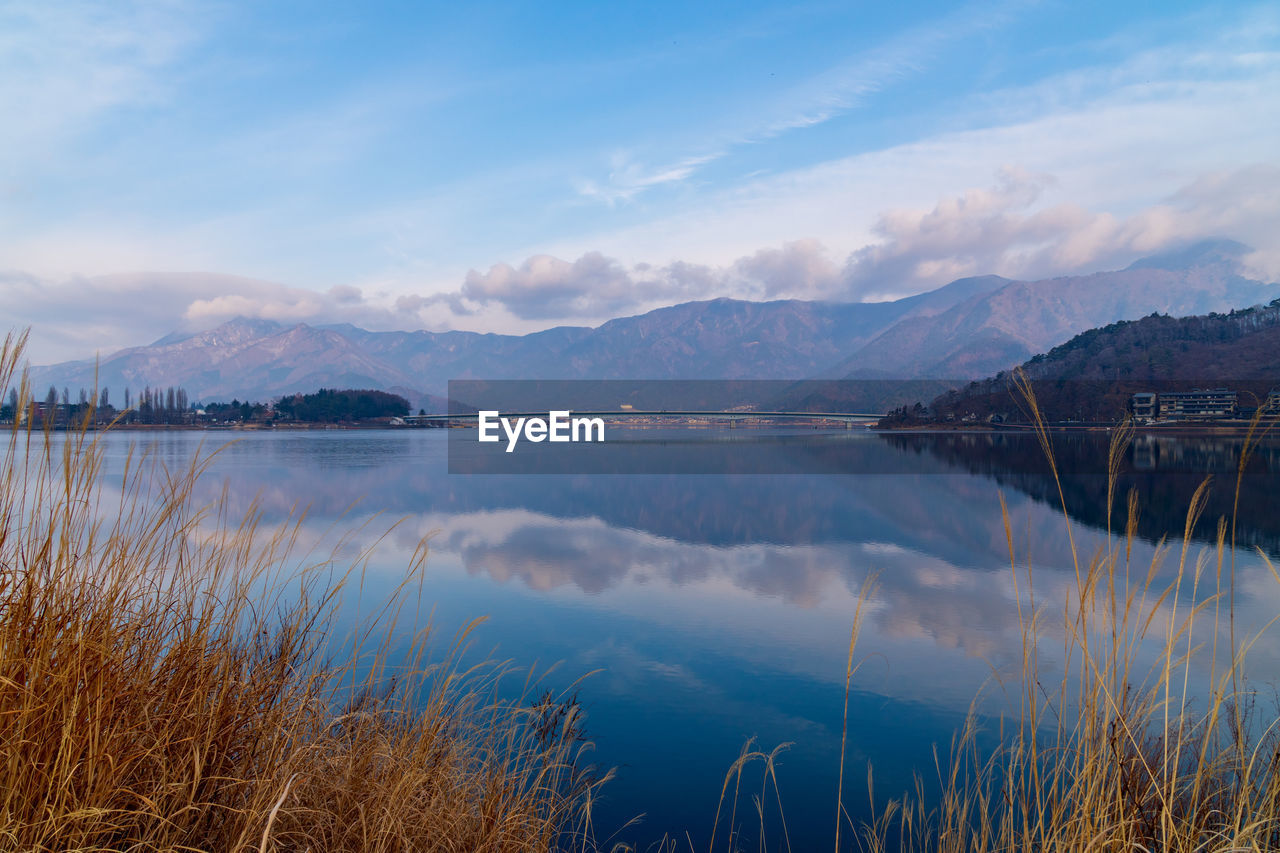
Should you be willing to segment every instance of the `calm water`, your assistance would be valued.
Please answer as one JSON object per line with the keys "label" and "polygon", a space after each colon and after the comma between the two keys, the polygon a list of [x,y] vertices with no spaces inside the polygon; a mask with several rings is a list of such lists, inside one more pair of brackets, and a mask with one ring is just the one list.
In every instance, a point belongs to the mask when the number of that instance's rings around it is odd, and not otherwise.
{"label": "calm water", "polygon": [[[931,775],[935,743],[943,750],[979,688],[987,684],[983,706],[996,712],[1003,699],[989,677],[1017,664],[1020,642],[999,496],[1009,504],[1020,565],[1034,565],[1040,601],[1058,604],[1074,580],[1063,517],[1033,441],[1022,437],[972,435],[892,436],[845,432],[847,453],[882,455],[899,474],[540,476],[449,475],[445,430],[246,433],[217,456],[202,487],[210,499],[225,485],[241,509],[258,496],[269,521],[309,504],[308,535],[370,521],[362,546],[396,520],[402,521],[374,552],[366,598],[377,602],[397,582],[419,538],[432,534],[427,590],[442,637],[475,616],[490,617],[474,636],[474,648],[522,666],[559,664],[546,683],[560,687],[590,671],[580,688],[599,764],[619,768],[596,812],[597,827],[616,827],[643,813],[642,821],[619,835],[642,848],[667,832],[705,845],[725,772],[749,737],[766,749],[791,741],[777,771],[794,849],[831,846],[847,642],[858,589],[871,572],[880,577],[857,653],[863,663],[851,698],[846,803],[855,815],[866,813],[865,763],[873,763],[880,800],[909,788],[913,767]],[[1231,443],[1164,440],[1139,442],[1126,484],[1139,488],[1145,507],[1135,562],[1149,565],[1158,536],[1181,527],[1198,467],[1224,471],[1209,513],[1230,510]],[[108,473],[119,471],[131,443],[174,465],[223,443],[223,434],[177,432],[108,435]],[[1274,553],[1280,540],[1274,509],[1276,476],[1260,472],[1246,478],[1238,540]],[[1103,479],[1092,475],[1065,478],[1079,552],[1090,555],[1104,540]],[[1242,547],[1237,564],[1243,624],[1260,624],[1280,611],[1280,593],[1256,554]],[[1106,440],[1084,439],[1064,444],[1065,470],[1097,470]],[[1267,678],[1280,671],[1280,645],[1268,639],[1256,651],[1252,671]],[[819,442],[829,455],[832,434],[755,432],[760,441]]]}

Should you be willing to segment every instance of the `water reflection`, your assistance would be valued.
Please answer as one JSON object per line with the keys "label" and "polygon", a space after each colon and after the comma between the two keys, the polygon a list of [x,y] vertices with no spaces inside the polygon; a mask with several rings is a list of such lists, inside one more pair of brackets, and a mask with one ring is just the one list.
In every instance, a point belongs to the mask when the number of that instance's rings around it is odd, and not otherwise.
{"label": "water reflection", "polygon": [[[1038,601],[1059,609],[1076,577],[1056,489],[1029,435],[865,435],[859,452],[878,447],[888,469],[937,472],[852,476],[449,476],[446,439],[439,431],[255,433],[217,452],[200,489],[210,501],[226,486],[233,509],[244,510],[255,500],[270,521],[307,504],[306,536],[317,542],[350,525],[368,525],[349,545],[357,551],[395,520],[401,521],[374,553],[370,596],[390,588],[421,538],[430,535],[429,592],[438,623],[447,629],[483,613],[491,616],[476,642],[520,663],[561,661],[565,681],[598,667],[602,672],[582,685],[602,763],[623,767],[598,818],[618,823],[642,810],[650,817],[627,837],[641,844],[662,833],[709,830],[724,771],[747,737],[797,743],[779,770],[796,849],[825,844],[835,784],[846,644],[857,591],[873,571],[880,579],[859,651],[867,657],[851,707],[854,777],[862,778],[862,760],[875,762],[879,789],[886,797],[911,786],[911,769],[932,767],[932,744],[944,745],[981,684],[988,684],[988,707],[996,710],[1021,658],[1017,601],[1001,509],[1002,491],[1012,520],[1017,565],[1034,567]],[[1197,474],[1164,474],[1161,465],[1186,468],[1191,460],[1229,469],[1232,449],[1161,443],[1135,446],[1123,482],[1140,490],[1144,506],[1132,562],[1143,569],[1159,558],[1161,536],[1181,529]],[[1106,546],[1105,479],[1070,472],[1063,482],[1078,551],[1085,557]],[[1280,611],[1280,595],[1260,559],[1245,548],[1237,556],[1240,625],[1260,625]],[[1275,478],[1257,474],[1243,481],[1239,541],[1275,550],[1280,534],[1271,505]],[[120,470],[131,442],[145,442],[166,465],[184,466],[205,435],[178,433],[108,436],[109,477]],[[1058,457],[1065,472],[1096,469],[1106,438],[1063,442]],[[1196,548],[1211,541],[1215,513],[1230,506],[1226,481],[1216,484]],[[1255,671],[1280,674],[1280,653],[1270,640],[1256,648]]]}
{"label": "water reflection", "polygon": [[[1192,497],[1207,477],[1211,480],[1205,507],[1191,534],[1197,542],[1215,543],[1219,518],[1233,518],[1236,545],[1261,548],[1272,556],[1280,555],[1280,519],[1273,510],[1280,474],[1280,437],[1269,431],[1250,442],[1247,455],[1243,436],[1138,434],[1122,456],[1116,488],[1116,508],[1111,517],[1112,526],[1123,526],[1126,516],[1125,502],[1131,489],[1137,493],[1141,512],[1138,519],[1138,534],[1151,542],[1183,531]],[[982,475],[1005,487],[1011,487],[1043,503],[1058,506],[1064,497],[1069,515],[1091,527],[1107,529],[1107,435],[1055,435],[1052,443],[1064,493],[1060,499],[1057,484],[1048,472],[1044,453],[1035,438],[1022,434],[992,433],[884,434],[881,439],[899,451],[927,454],[958,469]]]}

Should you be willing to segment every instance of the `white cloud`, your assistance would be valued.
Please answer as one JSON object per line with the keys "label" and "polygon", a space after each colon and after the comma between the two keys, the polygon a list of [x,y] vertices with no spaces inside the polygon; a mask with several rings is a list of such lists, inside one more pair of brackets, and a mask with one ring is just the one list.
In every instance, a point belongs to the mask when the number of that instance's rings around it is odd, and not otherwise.
{"label": "white cloud", "polygon": [[1045,189],[1055,182],[1048,176],[1037,176],[1012,168],[1002,169],[996,186],[941,200],[930,210],[892,210],[882,215],[873,229],[881,241],[853,252],[845,268],[846,295],[856,298],[888,298],[918,292],[967,275],[994,273],[1014,278],[1035,278],[1112,268],[1173,245],[1210,237],[1233,237],[1256,249],[1246,261],[1255,276],[1269,281],[1280,277],[1275,234],[1280,233],[1280,167],[1256,166],[1203,176],[1163,201],[1125,217],[1090,211],[1072,203],[1036,206]]}
{"label": "white cloud", "polygon": [[1172,196],[1169,201],[1171,207],[1182,214],[1181,228],[1184,234],[1207,233],[1228,234],[1253,248],[1254,252],[1244,259],[1248,271],[1256,277],[1270,281],[1280,281],[1280,196],[1280,165],[1257,165],[1245,169],[1216,171],[1202,176]]}
{"label": "white cloud", "polygon": [[481,305],[497,302],[516,316],[529,319],[573,318],[605,318],[646,305],[664,304],[704,297],[710,289],[723,286],[723,276],[701,266],[679,263],[660,269],[641,264],[629,269],[597,252],[588,252],[571,263],[545,254],[530,257],[517,268],[504,263],[492,266],[486,273],[470,271],[458,295],[462,298]]}
{"label": "white cloud", "polygon": [[733,263],[732,269],[739,280],[755,284],[761,296],[768,298],[798,298],[821,299],[833,298],[843,292],[840,270],[823,244],[815,239],[803,239],[786,243],[780,248],[762,249]]}
{"label": "white cloud", "polygon": [[473,270],[467,276],[460,295],[477,303],[500,302],[519,316],[542,318],[604,313],[632,300],[633,283],[628,274],[612,260],[592,251],[571,263],[548,255],[539,255],[528,258],[517,269],[505,263],[496,264],[483,274]]}

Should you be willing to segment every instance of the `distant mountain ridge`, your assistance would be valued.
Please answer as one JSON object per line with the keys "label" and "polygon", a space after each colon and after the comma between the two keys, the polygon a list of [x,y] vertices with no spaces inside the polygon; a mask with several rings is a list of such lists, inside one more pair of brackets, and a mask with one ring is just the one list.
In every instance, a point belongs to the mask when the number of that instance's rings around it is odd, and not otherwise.
{"label": "distant mountain ridge", "polygon": [[[685,303],[607,322],[596,328],[564,326],[521,336],[457,331],[372,332],[347,324],[311,325],[238,318],[206,331],[168,335],[149,345],[125,349],[103,358],[96,366],[99,386],[109,387],[115,401],[126,387],[182,385],[196,400],[264,399],[326,387],[368,387],[404,394],[415,407],[445,392],[449,379],[641,379],[976,378],[1008,368],[1087,329],[1152,313],[1203,314],[1269,302],[1280,289],[1242,276],[1238,262],[1246,247],[1225,241],[1212,241],[1134,263],[1126,270],[1029,282],[986,276],[961,279],[930,292],[890,302],[850,303],[790,300],[763,302],[723,299]],[[34,387],[93,387],[95,363],[84,360],[31,369]]]}
{"label": "distant mountain ridge", "polygon": [[1135,319],[1154,312],[1176,316],[1208,314],[1269,302],[1280,289],[1242,276],[1239,259],[1250,250],[1242,244],[1221,240],[1203,242],[1180,250],[1139,260],[1124,270],[1025,282],[1016,280],[995,291],[971,297],[930,318],[895,324],[854,354],[841,366],[842,374],[853,378],[979,377],[989,375],[1022,362],[1083,331],[1120,320]]}

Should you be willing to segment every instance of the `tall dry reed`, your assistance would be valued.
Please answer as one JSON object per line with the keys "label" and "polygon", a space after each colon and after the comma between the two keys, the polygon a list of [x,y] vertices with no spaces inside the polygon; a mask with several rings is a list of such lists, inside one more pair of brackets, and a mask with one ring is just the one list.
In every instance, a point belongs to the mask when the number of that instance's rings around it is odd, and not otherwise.
{"label": "tall dry reed", "polygon": [[[256,508],[233,518],[222,500],[200,507],[192,497],[204,461],[174,472],[132,457],[113,497],[99,488],[104,464],[99,432],[73,428],[59,435],[28,430],[28,417],[15,419],[0,466],[0,849],[31,851],[107,850],[314,851],[514,851],[586,848],[590,843],[590,802],[601,780],[585,764],[580,709],[574,700],[536,692],[530,681],[514,700],[497,683],[513,676],[497,664],[462,669],[459,646],[433,665],[426,658],[427,631],[415,621],[426,547],[420,547],[398,589],[382,610],[353,633],[339,627],[343,592],[355,594],[368,554],[341,570],[333,559],[301,548],[302,516],[267,526]],[[25,383],[18,370],[24,339],[9,335],[0,354],[0,388]],[[408,653],[390,653],[400,637],[410,639]]]}
{"label": "tall dry reed", "polygon": [[[1013,717],[996,722],[998,749],[984,755],[978,746],[979,719],[974,714],[956,738],[933,795],[922,782],[915,794],[888,803],[873,822],[858,831],[862,848],[965,853],[988,851],[1181,851],[1192,853],[1280,850],[1280,743],[1276,707],[1267,700],[1270,683],[1254,684],[1245,665],[1250,648],[1271,623],[1241,637],[1235,623],[1235,552],[1231,519],[1218,519],[1216,546],[1196,552],[1191,535],[1202,513],[1210,483],[1207,479],[1191,499],[1184,528],[1159,544],[1150,565],[1139,565],[1132,560],[1140,506],[1132,491],[1118,512],[1123,526],[1107,533],[1105,548],[1081,556],[1069,535],[1073,582],[1065,600],[1046,601],[1035,589],[1030,561],[1019,561],[1007,509],[1004,521],[1022,637],[1021,673]],[[1117,476],[1133,430],[1127,424],[1113,431],[1108,463],[1108,519],[1115,510]],[[1030,383],[1016,377],[1056,481],[1052,436],[1040,415]],[[1270,425],[1254,419],[1236,477],[1244,477],[1250,450]],[[1278,584],[1280,576],[1265,553],[1257,554]],[[1057,659],[1057,676],[1045,661]],[[1072,528],[1063,500],[1064,524]]]}

